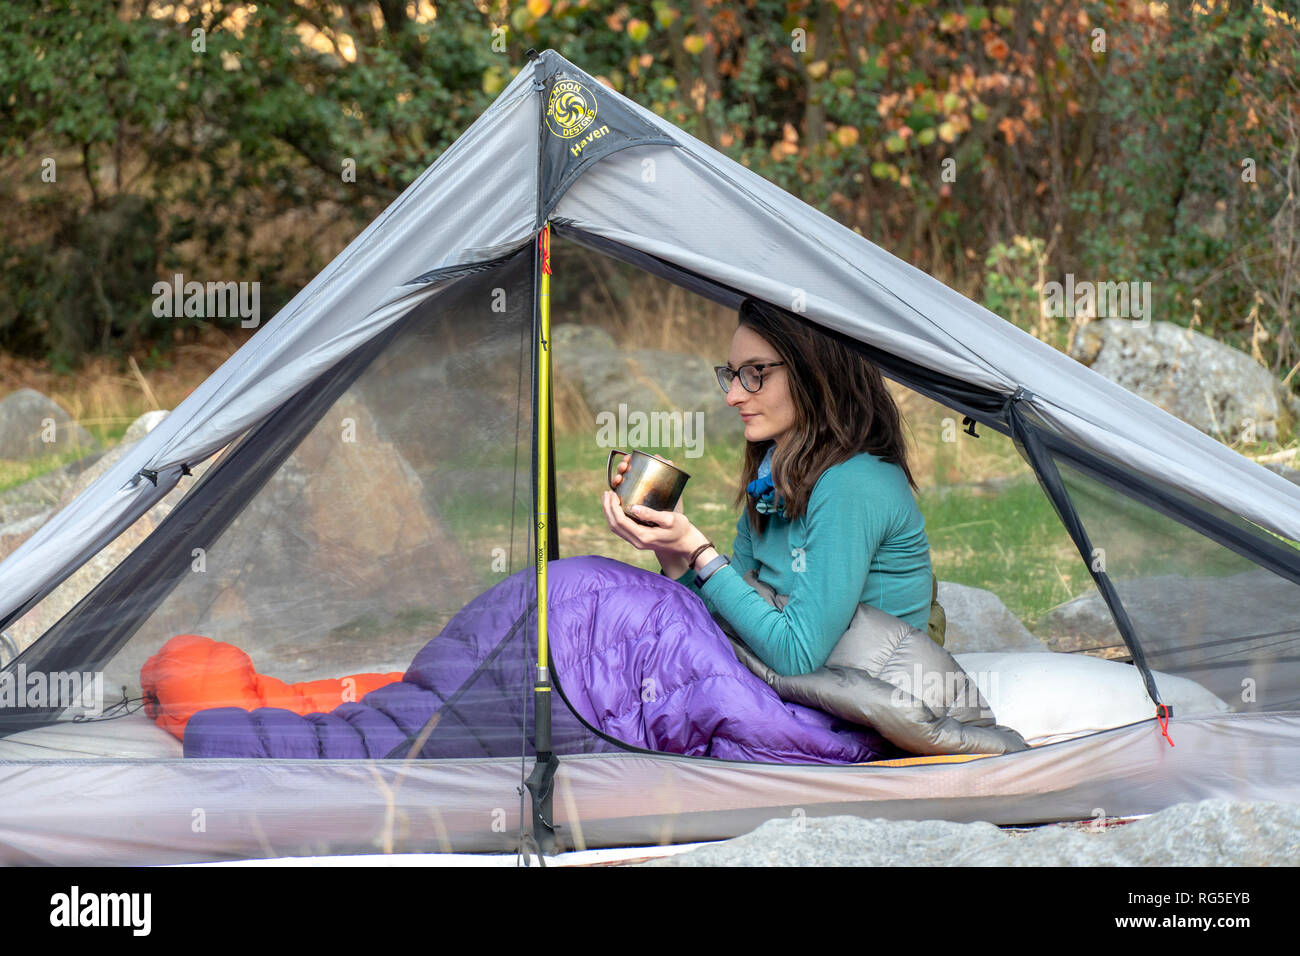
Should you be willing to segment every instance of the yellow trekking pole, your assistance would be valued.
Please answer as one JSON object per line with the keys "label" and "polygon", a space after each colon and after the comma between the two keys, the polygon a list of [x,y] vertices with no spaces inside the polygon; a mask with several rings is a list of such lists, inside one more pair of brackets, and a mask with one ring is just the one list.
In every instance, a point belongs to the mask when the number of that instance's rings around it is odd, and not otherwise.
{"label": "yellow trekking pole", "polygon": [[532,797],[534,838],[541,854],[554,853],[556,844],[553,817],[553,779],[559,764],[552,751],[551,728],[552,704],[547,627],[547,571],[550,495],[549,483],[551,382],[550,344],[549,340],[550,226],[548,221],[539,233],[535,272],[538,297],[536,313],[537,378],[536,417],[537,509],[535,519],[537,620],[537,664],[534,688],[534,744],[536,763],[526,783]]}
{"label": "yellow trekking pole", "polygon": [[535,535],[537,552],[538,658],[537,691],[549,693],[548,644],[546,623],[547,522],[549,515],[549,502],[550,398],[549,310],[550,260],[550,221],[544,224],[540,236],[539,315],[537,416],[538,438],[538,496]]}

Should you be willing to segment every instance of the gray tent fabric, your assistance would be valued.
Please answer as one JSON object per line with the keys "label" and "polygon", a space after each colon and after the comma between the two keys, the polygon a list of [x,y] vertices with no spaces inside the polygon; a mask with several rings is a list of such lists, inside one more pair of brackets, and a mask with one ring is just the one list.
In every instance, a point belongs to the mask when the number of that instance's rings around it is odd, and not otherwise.
{"label": "gray tent fabric", "polygon": [[[522,70],[483,115],[331,264],[155,429],[0,565],[0,629],[31,608],[186,478],[184,472],[259,426],[418,307],[446,302],[464,274],[533,243],[545,218],[682,270],[696,281],[764,299],[938,375],[1023,402],[1056,438],[1294,541],[1300,541],[1300,489],[1028,335],[597,81],[550,50]],[[1288,712],[1195,715],[1174,725],[1179,745],[1170,748],[1149,720],[1019,752],[910,765],[838,767],[752,765],[643,752],[569,755],[560,761],[555,804],[559,823],[591,846],[733,836],[793,807],[815,815],[854,812],[899,819],[935,818],[1022,823],[1148,812],[1188,798],[1293,799],[1300,782],[1300,716],[1289,698],[1269,704]],[[167,753],[58,749],[49,741],[76,726],[64,722],[0,740],[0,788],[13,797],[0,815],[0,862],[157,863],[298,853],[444,849],[505,850],[515,846],[521,759],[422,761],[192,761]],[[1270,627],[1228,635],[1170,633],[1165,651],[1182,639],[1224,645],[1241,660],[1202,662],[1214,668],[1293,660],[1294,633]],[[556,128],[546,122],[546,95],[572,92],[561,138],[577,161],[546,188],[539,160]],[[632,131],[627,142],[605,141],[599,111],[613,105]],[[1255,639],[1273,643],[1276,655],[1242,649]],[[209,829],[192,829],[194,808],[206,808]],[[594,96],[546,80],[560,73]],[[1228,687],[1242,678],[1236,670],[1222,669]],[[1295,693],[1289,676],[1274,696]]]}
{"label": "gray tent fabric", "polygon": [[[825,665],[807,674],[784,677],[762,662],[725,621],[715,617],[743,664],[773,688],[782,699],[802,704],[874,729],[903,750],[916,755],[962,754],[1001,754],[1025,750],[1029,746],[1016,730],[999,724],[977,685],[949,653],[919,629],[869,604],[859,604],[844,635],[838,640]],[[759,579],[752,568],[743,577],[771,606],[781,611],[790,599]]]}
{"label": "gray tent fabric", "polygon": [[[529,71],[522,71],[482,116],[378,218],[247,343],[117,463],[0,564],[0,628],[33,605],[175,487],[184,466],[204,460],[264,418],[308,382],[448,285],[448,281],[409,285],[412,278],[463,264],[487,261],[530,241],[535,221],[537,168],[537,105]],[[139,474],[146,470],[157,474],[157,485]]]}
{"label": "gray tent fabric", "polygon": [[869,241],[630,100],[619,99],[677,141],[674,148],[652,146],[622,151],[594,167],[567,192],[554,212],[581,229],[660,258],[799,313],[820,324],[950,376],[1011,396],[1019,385],[1031,393],[1026,400],[1058,432],[1084,448],[1131,465],[1145,475],[1170,482],[1292,540],[1300,541],[1300,488],[1061,353]]}
{"label": "gray tent fabric", "polygon": [[[544,69],[578,78],[676,146],[632,145],[589,165],[556,204],[555,215],[591,232],[807,315],[810,319],[926,367],[1009,396],[1021,386],[1040,417],[1072,442],[1243,516],[1277,534],[1300,542],[1300,489],[1013,326],[607,87],[549,50]],[[526,241],[539,225],[538,95],[532,66],[521,71],[479,120],[258,334],[118,463],[0,565],[0,628],[30,607],[140,516],[180,480],[182,466],[202,461],[260,420],[313,377],[439,290],[438,284],[406,284],[439,268],[488,260]],[[157,474],[157,485],[139,476],[142,470]]]}

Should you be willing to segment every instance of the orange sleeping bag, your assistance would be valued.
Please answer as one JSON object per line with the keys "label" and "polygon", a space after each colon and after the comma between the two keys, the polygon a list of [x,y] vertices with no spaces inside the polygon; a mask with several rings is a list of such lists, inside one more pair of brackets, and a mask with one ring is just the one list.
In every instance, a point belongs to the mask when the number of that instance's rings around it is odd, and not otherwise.
{"label": "orange sleeping bag", "polygon": [[200,710],[221,707],[236,707],[251,711],[261,707],[283,708],[302,716],[312,713],[328,713],[344,702],[360,701],[368,692],[402,679],[403,672],[356,674],[336,679],[325,679],[291,684],[257,673],[249,656],[233,645],[202,636],[186,634],[173,637],[141,667],[141,680],[146,712],[157,724],[183,741],[185,728],[190,718]]}

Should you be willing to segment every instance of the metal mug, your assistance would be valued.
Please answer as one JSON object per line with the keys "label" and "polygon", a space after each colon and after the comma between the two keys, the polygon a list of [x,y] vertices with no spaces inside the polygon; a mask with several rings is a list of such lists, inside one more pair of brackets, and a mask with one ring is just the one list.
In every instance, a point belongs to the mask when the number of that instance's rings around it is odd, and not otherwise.
{"label": "metal mug", "polygon": [[[624,514],[641,525],[654,526],[651,522],[642,521],[629,513],[631,507],[639,505],[658,511],[673,511],[691,475],[656,456],[637,450],[630,452],[615,449],[610,452],[607,462],[607,484],[619,498]],[[629,459],[629,467],[618,486],[613,485],[615,455],[623,455]]]}

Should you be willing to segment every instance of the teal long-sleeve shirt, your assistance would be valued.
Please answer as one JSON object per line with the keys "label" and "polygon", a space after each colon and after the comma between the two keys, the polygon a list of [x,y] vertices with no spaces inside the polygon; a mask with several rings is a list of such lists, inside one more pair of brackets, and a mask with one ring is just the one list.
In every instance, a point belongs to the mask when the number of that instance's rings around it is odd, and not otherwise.
{"label": "teal long-sleeve shirt", "polygon": [[[859,603],[871,604],[925,631],[928,622],[932,589],[930,556],[923,518],[901,466],[864,452],[825,470],[813,488],[805,515],[792,521],[772,514],[762,535],[752,535],[746,512],[740,514],[730,564],[719,569],[698,589],[694,583],[696,572],[691,569],[676,580],[701,597],[710,611],[726,620],[764,662],[783,675],[807,673],[823,665],[850,623]],[[749,569],[757,569],[757,578],[790,598],[779,612],[742,578]]]}

